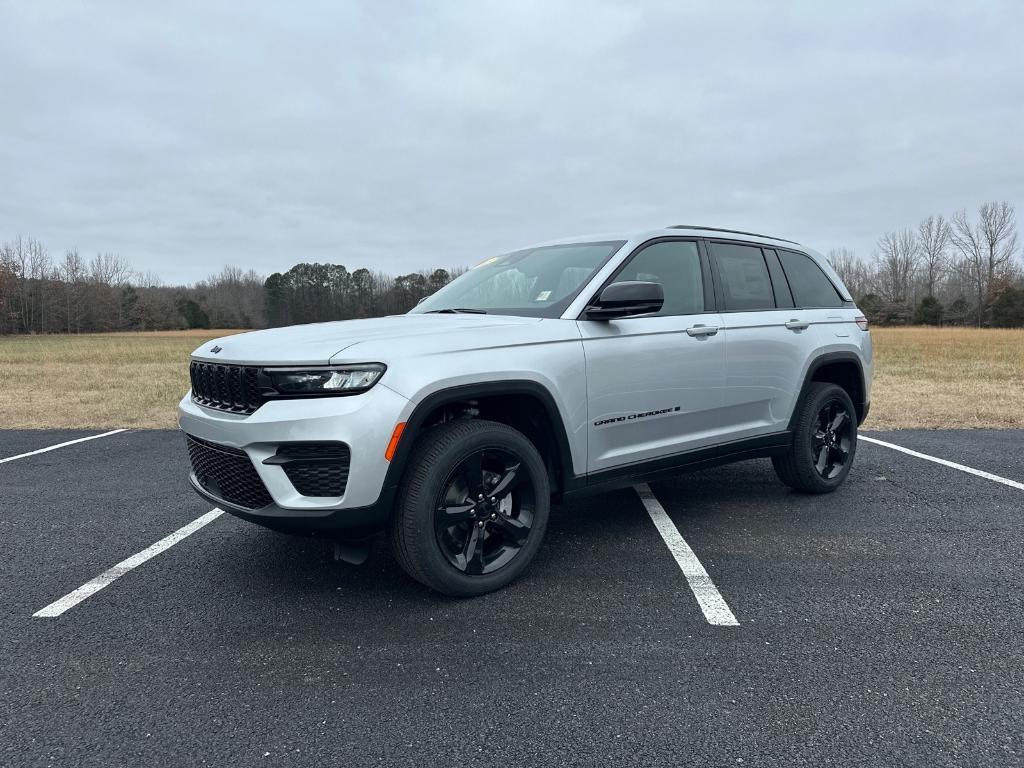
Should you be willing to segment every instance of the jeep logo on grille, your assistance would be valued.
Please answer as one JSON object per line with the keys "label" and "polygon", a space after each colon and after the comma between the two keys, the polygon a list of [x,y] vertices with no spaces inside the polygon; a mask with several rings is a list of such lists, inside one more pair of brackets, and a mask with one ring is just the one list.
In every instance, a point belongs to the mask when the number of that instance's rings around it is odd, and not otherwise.
{"label": "jeep logo on grille", "polygon": [[210,351],[211,353],[216,354],[220,353],[222,351],[222,347],[218,346],[214,346]]}

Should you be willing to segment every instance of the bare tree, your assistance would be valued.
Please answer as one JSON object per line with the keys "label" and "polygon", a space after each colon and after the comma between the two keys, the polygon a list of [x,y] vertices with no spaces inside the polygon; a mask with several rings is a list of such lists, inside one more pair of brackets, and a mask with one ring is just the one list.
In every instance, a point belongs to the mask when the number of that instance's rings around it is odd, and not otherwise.
{"label": "bare tree", "polygon": [[37,331],[44,332],[46,325],[46,291],[51,271],[50,255],[42,244],[30,237],[24,240],[19,234],[11,245],[11,254],[19,282],[19,308],[22,326],[26,332],[33,333]]}
{"label": "bare tree", "polygon": [[57,268],[58,277],[63,284],[65,311],[65,320],[67,333],[81,332],[81,318],[82,284],[85,279],[86,271],[84,262],[76,249],[70,249],[65,252],[65,259]]}
{"label": "bare tree", "polygon": [[0,334],[17,331],[20,318],[18,311],[18,288],[19,274],[13,244],[3,242],[0,246]]}
{"label": "bare tree", "polygon": [[854,297],[858,298],[870,292],[873,276],[870,266],[858,257],[852,249],[843,247],[830,249],[827,255],[827,259]]}
{"label": "bare tree", "polygon": [[102,253],[95,256],[90,262],[90,276],[94,282],[113,287],[120,287],[126,285],[132,275],[132,270],[128,262],[118,255],[110,253]]}
{"label": "bare tree", "polygon": [[929,216],[920,222],[918,229],[921,268],[924,280],[926,296],[934,296],[936,285],[948,268],[948,253],[951,233],[950,226],[943,216],[938,216]]}
{"label": "bare tree", "polygon": [[137,273],[133,279],[134,284],[144,287],[155,288],[163,287],[164,284],[162,278],[153,270]]}
{"label": "bare tree", "polygon": [[906,303],[911,297],[911,283],[917,268],[920,250],[916,234],[913,230],[905,229],[885,233],[878,241],[877,267],[877,280],[880,293],[886,300],[896,303]]}
{"label": "bare tree", "polygon": [[994,282],[1013,272],[1013,259],[1018,247],[1018,240],[1014,207],[1006,201],[982,204],[978,212],[979,219],[977,223],[972,223],[963,209],[952,217],[951,241],[962,256],[964,265],[971,279],[975,293],[977,326],[983,325],[991,306]]}

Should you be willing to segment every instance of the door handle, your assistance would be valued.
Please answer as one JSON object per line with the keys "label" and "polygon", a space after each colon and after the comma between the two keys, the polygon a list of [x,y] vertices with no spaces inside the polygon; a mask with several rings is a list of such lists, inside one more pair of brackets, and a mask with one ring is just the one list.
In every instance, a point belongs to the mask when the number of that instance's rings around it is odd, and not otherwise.
{"label": "door handle", "polygon": [[785,323],[785,328],[796,331],[800,330],[804,330],[808,328],[810,324],[809,321],[803,321],[794,318]]}
{"label": "door handle", "polygon": [[686,329],[687,334],[692,337],[697,337],[712,336],[718,333],[720,327],[714,326],[707,326],[702,324],[697,324]]}

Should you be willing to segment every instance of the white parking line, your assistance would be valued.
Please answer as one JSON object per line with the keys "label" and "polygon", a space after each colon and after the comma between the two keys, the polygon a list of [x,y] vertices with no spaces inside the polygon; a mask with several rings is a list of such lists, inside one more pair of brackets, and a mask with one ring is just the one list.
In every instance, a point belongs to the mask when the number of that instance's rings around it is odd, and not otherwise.
{"label": "white parking line", "polygon": [[738,626],[739,623],[696,555],[679,532],[647,484],[642,482],[634,487],[652,520],[683,573],[707,620],[711,625],[726,626]]}
{"label": "white parking line", "polygon": [[101,434],[93,435],[57,444],[33,451],[5,458],[0,459],[0,464],[44,453],[68,446],[113,435],[126,431],[126,429],[116,429]]}
{"label": "white parking line", "polygon": [[110,584],[121,576],[169,548],[205,526],[223,514],[223,510],[216,508],[186,525],[142,551],[124,560],[73,591],[34,613],[32,617],[43,618],[57,617]]}
{"label": "white parking line", "polygon": [[859,439],[885,447],[919,458],[933,462],[1018,489],[1024,491],[1024,483],[1008,479],[991,473],[976,469],[954,462],[919,452],[894,444],[859,434]]}

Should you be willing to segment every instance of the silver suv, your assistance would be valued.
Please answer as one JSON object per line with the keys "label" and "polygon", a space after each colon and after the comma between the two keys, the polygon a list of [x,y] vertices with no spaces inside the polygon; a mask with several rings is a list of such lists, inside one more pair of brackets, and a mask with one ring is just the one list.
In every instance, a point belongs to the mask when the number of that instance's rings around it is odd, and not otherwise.
{"label": "silver suv", "polygon": [[541,544],[551,502],[625,486],[660,475],[756,457],[770,457],[781,481],[802,492],[830,493],[844,481],[855,456],[858,426],[868,414],[873,353],[866,322],[839,278],[821,255],[786,239],[704,227],[679,226],[639,233],[567,238],[486,259],[404,315],[273,329],[225,337],[194,351],[191,364],[191,391],[179,404],[179,418],[192,464],[191,483],[201,496],[243,519],[282,531],[325,535],[348,542],[345,550],[358,559],[365,538],[386,529],[397,560],[413,578],[449,595],[476,595],[505,586],[525,569]]}

